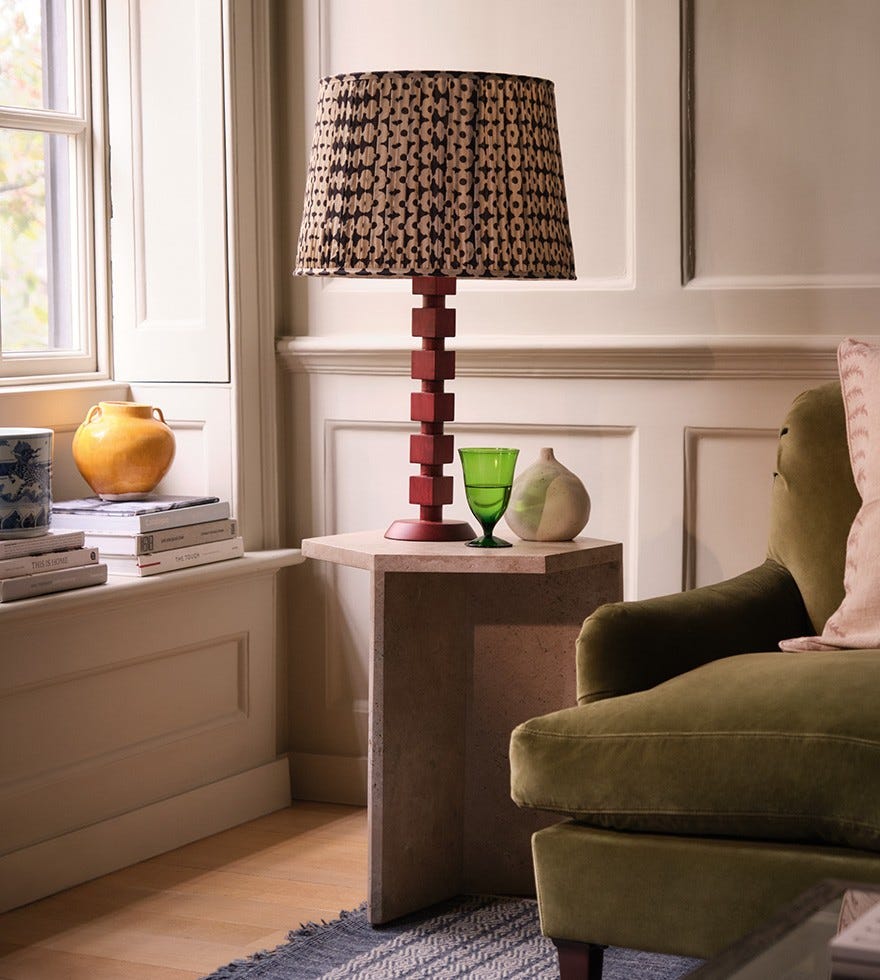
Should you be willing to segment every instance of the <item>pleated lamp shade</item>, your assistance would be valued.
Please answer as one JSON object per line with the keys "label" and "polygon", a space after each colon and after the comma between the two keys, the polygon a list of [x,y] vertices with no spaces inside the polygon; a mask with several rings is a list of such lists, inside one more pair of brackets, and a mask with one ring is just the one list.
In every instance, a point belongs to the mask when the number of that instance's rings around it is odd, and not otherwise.
{"label": "pleated lamp shade", "polygon": [[426,71],[391,71],[330,76],[321,81],[295,273],[299,275],[540,279],[573,279],[575,275],[558,133],[553,82],[531,77],[474,72]]}

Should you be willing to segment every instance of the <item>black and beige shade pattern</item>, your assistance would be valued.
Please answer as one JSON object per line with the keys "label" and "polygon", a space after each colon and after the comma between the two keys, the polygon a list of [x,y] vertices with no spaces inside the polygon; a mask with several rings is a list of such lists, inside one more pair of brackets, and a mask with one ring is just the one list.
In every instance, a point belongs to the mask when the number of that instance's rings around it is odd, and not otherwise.
{"label": "black and beige shade pattern", "polygon": [[476,72],[430,71],[387,71],[330,76],[321,81],[295,273],[302,275],[407,277],[424,276],[526,279],[571,279],[575,276],[552,81],[532,77]]}

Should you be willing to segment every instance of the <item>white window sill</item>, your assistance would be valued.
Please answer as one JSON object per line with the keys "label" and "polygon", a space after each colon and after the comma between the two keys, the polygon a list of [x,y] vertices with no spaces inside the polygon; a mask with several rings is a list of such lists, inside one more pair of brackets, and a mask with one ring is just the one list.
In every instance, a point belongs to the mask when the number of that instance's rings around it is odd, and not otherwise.
{"label": "white window sill", "polygon": [[107,609],[115,605],[192,589],[213,586],[220,582],[254,575],[275,572],[281,568],[302,563],[306,560],[299,549],[281,549],[248,553],[241,558],[146,577],[110,576],[106,584],[0,604],[0,628],[9,627],[20,621],[38,617],[59,616],[95,609]]}

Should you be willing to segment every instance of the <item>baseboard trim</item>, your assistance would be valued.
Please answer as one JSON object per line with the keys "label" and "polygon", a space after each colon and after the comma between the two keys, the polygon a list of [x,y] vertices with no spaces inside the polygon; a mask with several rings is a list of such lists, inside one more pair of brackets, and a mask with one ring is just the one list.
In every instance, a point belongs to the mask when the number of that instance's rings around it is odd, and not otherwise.
{"label": "baseboard trim", "polygon": [[367,756],[353,757],[293,752],[290,756],[291,778],[291,791],[294,799],[364,806],[367,801]]}
{"label": "baseboard trim", "polygon": [[7,854],[0,857],[0,912],[15,908],[69,887],[149,858],[287,806],[291,803],[288,759],[282,758],[272,762],[164,800]]}

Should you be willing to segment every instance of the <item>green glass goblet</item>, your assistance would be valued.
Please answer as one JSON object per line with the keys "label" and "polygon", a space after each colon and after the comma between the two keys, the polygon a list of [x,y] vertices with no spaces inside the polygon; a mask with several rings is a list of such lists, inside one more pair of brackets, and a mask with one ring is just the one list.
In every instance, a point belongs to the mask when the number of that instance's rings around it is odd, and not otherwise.
{"label": "green glass goblet", "polygon": [[468,542],[468,547],[491,548],[511,547],[510,543],[494,536],[494,528],[506,510],[510,497],[515,467],[519,450],[507,448],[467,448],[459,450],[464,477],[466,498],[470,509],[483,528],[483,536]]}

